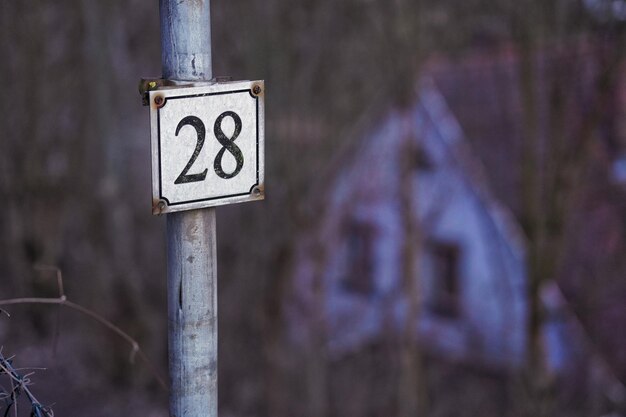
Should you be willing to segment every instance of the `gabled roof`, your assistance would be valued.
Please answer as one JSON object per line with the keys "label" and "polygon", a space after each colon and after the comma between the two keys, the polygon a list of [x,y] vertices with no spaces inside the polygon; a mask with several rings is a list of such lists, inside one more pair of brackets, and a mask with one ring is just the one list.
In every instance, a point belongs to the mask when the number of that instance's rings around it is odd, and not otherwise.
{"label": "gabled roof", "polygon": [[381,139],[378,130],[385,124],[403,123],[404,118],[415,117],[416,112],[425,117],[437,133],[431,139],[440,141],[444,146],[447,161],[463,174],[467,187],[471,189],[484,205],[485,210],[489,212],[496,228],[507,240],[512,249],[517,252],[518,257],[524,257],[525,238],[513,215],[505,205],[501,204],[490,190],[489,182],[481,160],[474,155],[471,145],[467,140],[462,129],[432,77],[424,76],[416,83],[415,96],[408,108],[399,108],[387,99],[372,100],[372,104],[347,135],[340,135],[347,138],[317,185],[313,187],[312,199],[316,201],[326,201],[322,196],[332,192],[334,184],[342,178],[345,170],[357,163],[371,142]]}
{"label": "gabled roof", "polygon": [[[423,77],[416,88],[415,100],[407,107],[400,109],[392,105],[385,107],[377,103],[366,116],[365,121],[345,145],[327,174],[329,178],[311,194],[314,200],[323,202],[327,212],[316,213],[319,224],[315,231],[307,230],[304,246],[299,252],[303,257],[309,257],[322,249],[334,252],[340,223],[340,216],[345,215],[344,202],[353,200],[356,195],[372,195],[371,190],[377,190],[386,199],[397,199],[398,193],[389,190],[398,179],[389,176],[401,174],[393,170],[404,142],[408,139],[415,141],[427,148],[431,157],[436,157],[437,170],[454,177],[454,184],[462,189],[463,199],[471,200],[470,209],[480,212],[478,221],[490,238],[476,236],[481,242],[489,240],[489,249],[498,251],[494,261],[499,263],[497,267],[490,267],[506,274],[511,279],[496,279],[494,285],[515,295],[515,300],[507,301],[518,319],[510,327],[523,330],[524,270],[524,238],[509,212],[494,199],[488,189],[479,159],[475,158],[465,140],[461,129],[432,80]],[[338,352],[367,342],[366,334],[373,335],[377,334],[376,320],[372,319],[357,331],[352,323],[352,339],[344,334],[344,339],[336,342],[335,348]],[[314,295],[307,287],[311,282],[310,272],[304,272],[303,287],[298,296],[304,317]],[[359,190],[353,191],[349,187],[364,185],[359,179],[372,175],[372,181],[365,181],[368,188],[364,193]],[[353,308],[358,304],[363,311],[368,311],[366,304],[372,300],[365,300],[362,304],[354,303],[342,310]],[[462,343],[463,335],[446,339],[448,343]],[[424,332],[437,332],[437,326],[431,326],[425,321]],[[523,335],[515,344],[521,351],[524,347]],[[320,263],[319,259],[309,263],[307,258],[303,264]],[[397,206],[397,202],[392,202],[390,207]],[[495,364],[503,358],[493,359]],[[304,266],[302,272],[311,266]],[[379,215],[368,213],[374,217]],[[317,271],[311,274],[321,274]]]}

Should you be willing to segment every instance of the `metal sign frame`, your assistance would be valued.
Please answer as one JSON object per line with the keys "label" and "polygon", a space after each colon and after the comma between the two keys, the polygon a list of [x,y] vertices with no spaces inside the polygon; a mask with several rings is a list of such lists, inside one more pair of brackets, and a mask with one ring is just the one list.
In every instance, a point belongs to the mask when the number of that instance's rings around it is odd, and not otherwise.
{"label": "metal sign frame", "polygon": [[[264,176],[265,160],[264,145],[265,133],[264,112],[265,90],[263,81],[235,81],[237,82],[214,83],[201,82],[197,83],[186,83],[173,87],[163,87],[149,92],[149,97],[151,128],[152,179],[152,213],[157,215],[168,213],[264,199]],[[161,114],[167,107],[168,102],[175,100],[192,100],[196,98],[206,100],[210,97],[218,98],[237,94],[244,94],[254,100],[256,121],[252,124],[256,125],[256,154],[254,160],[256,164],[256,179],[242,190],[241,185],[238,190],[223,192],[218,195],[208,194],[183,201],[171,201],[164,193],[164,188],[162,183],[163,169],[163,153]],[[194,159],[198,152],[197,148],[194,154]]]}

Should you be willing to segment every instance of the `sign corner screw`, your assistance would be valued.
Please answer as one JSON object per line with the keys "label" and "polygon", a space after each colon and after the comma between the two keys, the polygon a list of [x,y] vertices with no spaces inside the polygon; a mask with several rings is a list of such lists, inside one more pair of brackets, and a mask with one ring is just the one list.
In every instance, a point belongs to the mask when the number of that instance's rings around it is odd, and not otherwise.
{"label": "sign corner screw", "polygon": [[163,106],[165,102],[164,98],[161,96],[156,96],[154,99],[154,103],[158,108],[163,107]]}

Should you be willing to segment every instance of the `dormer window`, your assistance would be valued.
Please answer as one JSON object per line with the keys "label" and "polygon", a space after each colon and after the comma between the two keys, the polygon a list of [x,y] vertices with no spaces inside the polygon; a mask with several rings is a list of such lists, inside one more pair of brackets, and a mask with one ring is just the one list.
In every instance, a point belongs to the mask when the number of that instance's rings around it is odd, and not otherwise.
{"label": "dormer window", "polygon": [[456,317],[459,313],[459,273],[460,249],[458,245],[446,242],[430,242],[427,246],[427,252],[431,265],[431,287],[427,305],[431,312],[437,315],[448,317]]}
{"label": "dormer window", "polygon": [[433,165],[428,154],[422,145],[416,144],[418,145],[414,145],[412,153],[413,163],[413,168],[418,171],[428,172],[433,170]]}
{"label": "dormer window", "polygon": [[347,264],[345,270],[345,274],[342,280],[342,286],[344,290],[361,295],[369,295],[374,291],[373,262],[374,256],[373,252],[375,235],[374,226],[365,222],[353,221],[347,226],[346,257]]}
{"label": "dormer window", "polygon": [[414,137],[410,136],[405,144],[402,148],[400,158],[405,169],[412,171],[425,173],[433,170],[433,163],[423,144],[417,141]]}

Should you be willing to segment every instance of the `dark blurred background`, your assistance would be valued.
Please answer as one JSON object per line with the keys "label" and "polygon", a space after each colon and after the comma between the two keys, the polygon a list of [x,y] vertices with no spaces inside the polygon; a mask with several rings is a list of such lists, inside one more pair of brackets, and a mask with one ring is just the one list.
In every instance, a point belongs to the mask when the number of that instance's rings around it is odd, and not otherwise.
{"label": "dark blurred background", "polygon": [[[266,80],[266,201],[218,208],[219,316],[219,406],[222,417],[285,416],[626,416],[626,216],[626,79],[624,71],[626,2],[622,0],[389,0],[249,0],[212,2],[214,76]],[[0,1],[0,97],[0,299],[58,296],[55,273],[34,267],[47,264],[61,269],[68,298],[101,314],[136,339],[162,375],[167,373],[164,218],[151,216],[149,119],[136,88],[141,76],[161,76],[158,3],[138,0]],[[0,315],[0,347],[18,368],[45,367],[30,377],[37,397],[60,416],[167,415],[167,395],[142,361],[129,362],[130,347],[125,341],[82,314],[56,305],[3,306],[11,316]],[[491,285],[510,284],[511,291],[485,291]]]}

